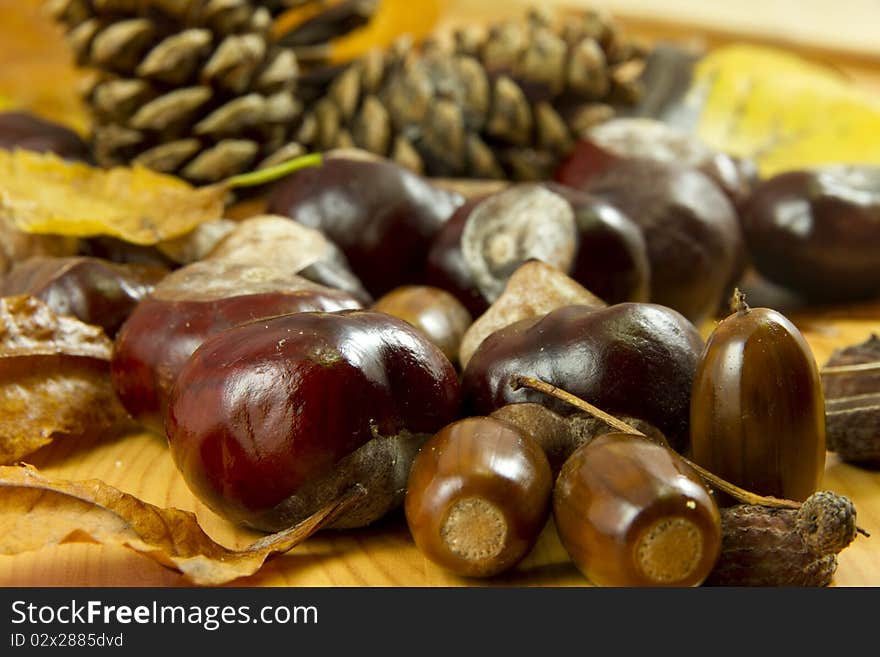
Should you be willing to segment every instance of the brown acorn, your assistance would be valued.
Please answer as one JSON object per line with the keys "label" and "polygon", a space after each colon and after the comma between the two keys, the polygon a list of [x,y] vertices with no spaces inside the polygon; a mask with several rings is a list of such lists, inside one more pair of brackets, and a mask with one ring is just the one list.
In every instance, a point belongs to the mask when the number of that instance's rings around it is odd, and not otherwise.
{"label": "brown acorn", "polygon": [[470,417],[452,423],[433,436],[420,450],[410,471],[404,508],[409,528],[418,547],[433,562],[459,575],[487,577],[507,570],[521,560],[532,547],[549,517],[552,480],[550,465],[540,445],[513,425],[488,417]]}
{"label": "brown acorn", "polygon": [[553,515],[561,541],[578,568],[594,584],[601,586],[697,586],[704,581],[717,561],[721,546],[721,522],[717,504],[697,473],[675,452],[639,436],[623,433],[606,433],[576,450],[563,466],[553,492]]}
{"label": "brown acorn", "polygon": [[802,501],[818,489],[824,471],[826,430],[823,395],[819,372],[808,343],[793,323],[780,313],[766,308],[748,308],[742,294],[737,291],[735,312],[718,324],[708,339],[696,372],[691,401],[691,445],[693,461],[715,474],[747,490],[763,495]]}

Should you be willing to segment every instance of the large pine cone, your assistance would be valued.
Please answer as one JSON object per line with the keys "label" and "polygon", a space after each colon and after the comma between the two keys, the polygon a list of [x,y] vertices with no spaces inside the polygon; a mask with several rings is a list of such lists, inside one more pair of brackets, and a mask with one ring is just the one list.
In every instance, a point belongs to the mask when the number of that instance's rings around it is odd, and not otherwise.
{"label": "large pine cone", "polygon": [[582,131],[614,114],[616,105],[632,103],[638,98],[643,55],[639,48],[623,40],[612,21],[590,10],[554,20],[543,13],[533,12],[524,20],[508,20],[484,30],[469,28],[458,30],[446,41],[435,39],[416,48],[404,41],[388,52],[374,52],[348,67],[334,80],[327,95],[312,107],[295,136],[307,149],[316,150],[355,146],[389,158],[427,175],[449,177],[547,179]]}
{"label": "large pine cone", "polygon": [[55,18],[63,24],[77,64],[96,72],[85,98],[93,117],[93,148],[99,165],[140,163],[158,171],[176,173],[196,183],[211,182],[300,153],[303,147],[289,137],[303,115],[301,68],[295,49],[320,45],[315,41],[355,27],[368,20],[377,0],[361,0],[338,3],[277,41],[271,37],[274,15],[292,5],[308,4],[317,0],[53,0],[49,6]]}

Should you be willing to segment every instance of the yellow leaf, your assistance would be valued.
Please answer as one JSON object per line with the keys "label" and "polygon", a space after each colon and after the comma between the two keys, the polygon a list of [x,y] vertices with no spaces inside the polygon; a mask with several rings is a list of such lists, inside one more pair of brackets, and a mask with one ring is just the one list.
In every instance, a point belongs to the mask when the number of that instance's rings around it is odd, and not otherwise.
{"label": "yellow leaf", "polygon": [[222,217],[228,187],[222,185],[196,188],[173,176],[157,173],[143,167],[100,169],[81,163],[65,161],[54,155],[21,150],[9,151],[0,149],[0,215],[6,215],[19,230],[29,233],[84,237],[107,235],[140,245],[150,245],[186,234],[205,221]]}
{"label": "yellow leaf", "polygon": [[382,0],[376,14],[366,26],[337,39],[332,44],[332,53],[334,61],[347,61],[363,55],[372,48],[388,49],[403,33],[418,41],[429,35],[440,17],[442,3],[437,0]]}
{"label": "yellow leaf", "polygon": [[697,106],[699,115],[697,133],[708,145],[735,155],[754,158],[761,174],[767,176],[788,170],[833,163],[880,164],[880,98],[871,95],[834,70],[781,50],[750,45],[733,45],[714,50],[701,59],[694,70],[694,81],[685,103]]}
{"label": "yellow leaf", "polygon": [[13,105],[12,101],[4,96],[0,95],[0,111],[6,111],[12,109]]}

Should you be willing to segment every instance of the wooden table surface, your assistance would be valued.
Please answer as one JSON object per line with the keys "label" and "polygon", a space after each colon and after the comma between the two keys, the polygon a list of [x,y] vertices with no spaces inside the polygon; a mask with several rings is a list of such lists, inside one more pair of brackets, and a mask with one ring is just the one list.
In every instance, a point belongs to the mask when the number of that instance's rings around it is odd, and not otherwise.
{"label": "wooden table surface", "polygon": [[[569,561],[550,523],[533,551],[514,571],[489,581],[467,580],[450,575],[423,558],[413,545],[401,514],[396,513],[366,530],[321,533],[285,555],[270,560],[258,574],[232,582],[238,586],[396,586],[521,585],[582,586],[588,584]],[[51,475],[73,479],[98,478],[159,506],[171,506],[193,511],[208,534],[228,546],[244,546],[257,536],[233,527],[205,508],[192,496],[170,459],[163,437],[145,432],[112,439],[99,437],[50,445],[26,460]],[[85,121],[71,88],[76,79],[56,31],[28,3],[0,0],[0,97],[82,126]],[[88,544],[69,544],[11,557],[0,557],[0,586],[188,586],[186,579],[128,550]],[[829,453],[823,487],[851,497],[856,505],[859,523],[873,538],[858,537],[840,556],[834,586],[880,586],[880,472],[847,465]],[[815,309],[790,315],[807,336],[819,364],[825,361],[834,348],[859,342],[880,331],[880,301],[856,307]],[[835,52],[859,80],[880,90],[880,68],[869,51],[859,55],[827,43],[813,43],[818,52]],[[632,19],[632,29],[665,37],[674,34],[675,10],[688,3],[671,2],[669,19],[642,21],[637,14]],[[486,17],[494,4],[462,1],[446,3],[444,18]],[[688,41],[697,37],[710,45],[731,38],[721,24],[705,26],[690,28],[683,35]],[[767,41],[766,33],[755,37]]]}

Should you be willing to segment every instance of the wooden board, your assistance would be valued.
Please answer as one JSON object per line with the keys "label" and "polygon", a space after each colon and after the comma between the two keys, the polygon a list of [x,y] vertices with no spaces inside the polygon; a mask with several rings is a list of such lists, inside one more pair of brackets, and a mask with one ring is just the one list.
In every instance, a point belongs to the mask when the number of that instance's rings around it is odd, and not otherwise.
{"label": "wooden board", "polygon": [[[582,586],[588,584],[570,563],[550,523],[532,553],[512,572],[490,581],[468,580],[451,576],[424,559],[412,543],[400,512],[366,530],[321,533],[282,557],[271,560],[257,575],[234,582],[236,586],[550,586]],[[244,546],[258,535],[238,529],[211,513],[192,496],[170,459],[163,437],[145,432],[113,439],[99,437],[52,445],[32,455],[27,461],[50,474],[73,479],[98,478],[157,505],[193,510],[206,532],[228,546]],[[82,126],[82,115],[70,88],[77,76],[70,70],[58,33],[28,3],[0,0],[0,95]],[[180,576],[125,549],[73,543],[13,557],[0,557],[0,586],[183,586],[189,583]],[[857,506],[859,525],[874,537],[860,537],[840,555],[834,586],[880,586],[880,473],[848,465],[829,455],[823,486],[851,497]],[[854,307],[793,312],[791,316],[805,333],[820,364],[838,347],[859,342],[880,331],[880,302]],[[492,7],[485,3],[451,2],[449,18],[487,16]],[[880,67],[864,61],[850,68],[870,86],[880,82]],[[666,29],[642,27],[644,34],[667,37]],[[713,44],[723,40],[720,30],[702,35]],[[694,31],[678,31],[678,37],[692,40]]]}

